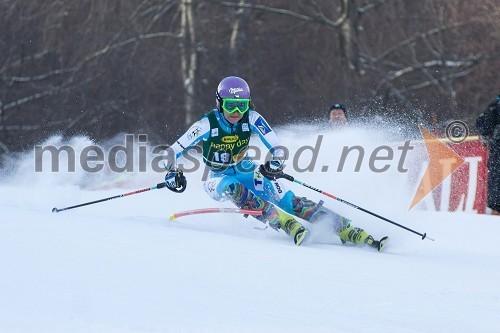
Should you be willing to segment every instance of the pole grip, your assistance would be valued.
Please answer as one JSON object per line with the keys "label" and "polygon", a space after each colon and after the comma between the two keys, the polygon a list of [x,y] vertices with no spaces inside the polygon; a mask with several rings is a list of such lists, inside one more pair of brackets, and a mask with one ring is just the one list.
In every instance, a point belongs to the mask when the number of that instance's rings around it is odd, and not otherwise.
{"label": "pole grip", "polygon": [[276,178],[284,178],[292,182],[296,181],[295,180],[294,177],[290,175],[283,172],[282,172],[280,176]]}

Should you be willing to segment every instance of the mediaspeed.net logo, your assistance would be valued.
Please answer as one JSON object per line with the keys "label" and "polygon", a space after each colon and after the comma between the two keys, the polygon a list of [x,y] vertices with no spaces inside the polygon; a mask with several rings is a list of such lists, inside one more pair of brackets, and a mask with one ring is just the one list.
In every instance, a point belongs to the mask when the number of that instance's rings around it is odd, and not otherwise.
{"label": "mediaspeed.net logo", "polygon": [[[410,205],[409,210],[413,208],[426,196],[436,188],[449,176],[464,163],[464,159],[440,140],[428,131],[423,126],[419,126],[420,131],[424,139],[424,143],[429,157],[429,163]],[[459,143],[465,141],[469,132],[466,124],[461,121],[454,121],[447,126],[446,131],[446,135],[449,141],[453,143]]]}

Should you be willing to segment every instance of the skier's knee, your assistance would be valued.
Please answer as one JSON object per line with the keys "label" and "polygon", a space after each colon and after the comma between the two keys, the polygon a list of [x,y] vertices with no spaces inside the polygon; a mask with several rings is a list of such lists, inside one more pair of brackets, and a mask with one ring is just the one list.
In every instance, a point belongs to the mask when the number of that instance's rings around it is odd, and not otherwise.
{"label": "skier's knee", "polygon": [[209,196],[213,199],[218,201],[222,201],[225,200],[224,194],[220,191],[218,189],[219,185],[223,178],[219,177],[215,177],[213,178],[208,180],[204,182],[204,189]]}
{"label": "skier's knee", "polygon": [[239,183],[232,183],[225,187],[224,192],[225,196],[229,198],[236,206],[240,208],[246,209],[263,210],[263,216],[269,213],[267,211],[271,209],[272,205],[255,194],[243,185]]}
{"label": "skier's knee", "polygon": [[310,222],[313,222],[317,220],[315,216],[319,209],[320,209],[320,205],[310,200],[305,197],[301,197],[295,196],[292,200],[292,204],[293,210],[295,215]]}

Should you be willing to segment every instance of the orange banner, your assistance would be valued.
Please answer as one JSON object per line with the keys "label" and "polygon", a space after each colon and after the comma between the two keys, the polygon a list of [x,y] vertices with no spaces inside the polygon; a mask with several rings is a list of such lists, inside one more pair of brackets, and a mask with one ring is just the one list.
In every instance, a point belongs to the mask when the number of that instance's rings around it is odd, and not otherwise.
{"label": "orange banner", "polygon": [[[437,154],[429,150],[428,142],[421,141],[414,143],[417,148],[421,148],[426,143],[427,151],[430,159],[429,163],[413,166],[408,179],[412,188],[416,188],[415,197],[410,207],[414,206],[418,209],[440,211],[482,213],[486,213],[486,195],[487,159],[488,153],[487,148],[477,136],[473,136],[460,143],[453,143],[446,139],[439,139],[440,142],[456,154],[452,160],[449,154],[441,154],[443,150],[441,146],[439,148],[441,153]],[[435,178],[443,179],[436,187]],[[460,163],[457,167],[457,157]]]}

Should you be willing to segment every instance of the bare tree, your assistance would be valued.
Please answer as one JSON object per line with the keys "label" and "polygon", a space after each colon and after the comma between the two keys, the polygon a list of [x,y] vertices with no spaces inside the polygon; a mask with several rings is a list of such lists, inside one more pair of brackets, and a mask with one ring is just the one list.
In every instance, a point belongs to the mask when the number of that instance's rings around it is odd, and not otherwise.
{"label": "bare tree", "polygon": [[[378,101],[376,105],[400,105],[413,113],[412,120],[416,122],[424,121],[427,116],[420,106],[422,97],[435,92],[440,95],[433,100],[441,100],[445,97],[450,113],[457,109],[456,90],[463,78],[471,76],[474,68],[480,63],[485,54],[481,51],[467,52],[462,48],[455,46],[459,34],[472,22],[483,15],[469,7],[465,13],[456,10],[458,1],[432,0],[416,3],[409,1],[392,2],[383,0],[375,1],[337,1],[338,13],[335,20],[331,9],[326,2],[312,0],[302,2],[302,11],[293,10],[291,4],[279,6],[258,4],[256,0],[243,3],[221,1],[224,6],[249,9],[264,12],[275,16],[288,16],[290,20],[307,22],[311,30],[313,25],[320,25],[338,37],[339,58],[341,68],[336,70],[336,76],[331,75],[331,63],[328,57],[324,57],[322,70],[315,71],[316,78],[321,82],[328,82],[321,76],[340,77],[344,80],[342,86],[347,87],[344,98],[359,98],[369,92],[368,100]],[[311,74],[311,65],[305,64],[304,70]],[[318,88],[312,85],[308,95]]]}
{"label": "bare tree", "polygon": [[[35,41],[28,40],[34,46],[29,48],[12,44],[9,54],[0,70],[3,78],[0,117],[4,138],[8,139],[13,130],[64,130],[70,133],[74,129],[93,128],[97,123],[106,126],[107,119],[121,123],[120,119],[127,118],[130,114],[122,112],[123,105],[128,103],[133,96],[122,94],[111,76],[114,69],[122,70],[124,62],[133,62],[134,52],[139,45],[158,38],[181,38],[180,34],[174,31],[143,32],[151,27],[143,24],[154,22],[155,18],[147,22],[143,19],[144,15],[154,16],[156,10],[161,10],[174,1],[157,2],[151,1],[144,1],[134,8],[118,6],[103,2],[72,3],[68,5],[59,2],[31,3],[16,1],[5,8],[4,14],[13,20],[19,15],[32,24],[42,38]],[[75,97],[79,100],[80,110],[75,113],[59,105],[70,104]],[[25,106],[35,105],[38,100],[47,106],[31,115]],[[119,17],[107,14],[121,10],[132,13],[127,16]],[[28,36],[27,26],[20,25],[18,32]],[[111,92],[111,88],[114,92],[102,99],[98,96],[105,90]],[[77,31],[74,35],[64,35],[65,29]],[[70,12],[76,13],[75,20],[68,18]],[[113,63],[110,59],[118,57],[124,60]],[[100,45],[95,39],[106,41]],[[45,102],[53,96],[53,103]],[[107,30],[102,30],[102,26],[110,26]],[[24,121],[35,125],[25,126]],[[43,118],[42,122],[35,120]]]}
{"label": "bare tree", "polygon": [[185,124],[188,125],[192,123],[194,119],[195,93],[195,83],[197,67],[197,57],[195,27],[193,15],[192,0],[182,0],[180,9],[181,13],[181,25],[180,30],[184,38],[180,39],[181,67],[185,99],[184,97]]}

